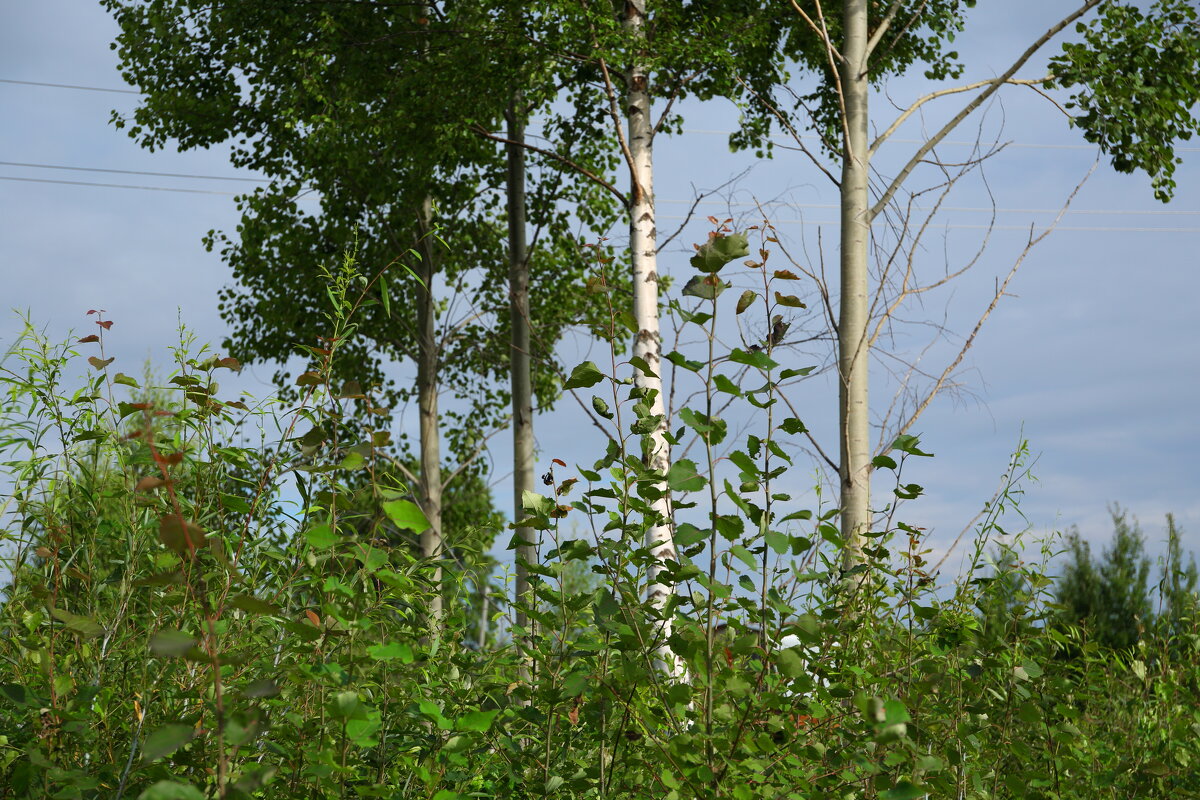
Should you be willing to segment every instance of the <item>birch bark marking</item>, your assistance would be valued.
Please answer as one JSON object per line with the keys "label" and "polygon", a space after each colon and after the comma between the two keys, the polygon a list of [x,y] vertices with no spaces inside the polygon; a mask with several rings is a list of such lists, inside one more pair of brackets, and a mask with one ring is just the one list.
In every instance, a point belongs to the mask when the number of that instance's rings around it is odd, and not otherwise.
{"label": "birch bark marking", "polygon": [[[631,157],[630,234],[635,320],[638,329],[633,348],[633,355],[643,358],[657,377],[649,377],[638,370],[634,371],[635,386],[655,392],[650,414],[661,415],[663,422],[650,436],[651,446],[646,465],[665,475],[659,488],[663,495],[651,505],[654,511],[662,515],[664,522],[647,527],[645,544],[654,558],[647,571],[647,599],[652,607],[663,610],[674,589],[659,582],[665,559],[676,560],[672,526],[672,511],[664,479],[670,464],[670,449],[665,437],[666,424],[661,375],[661,338],[658,311],[657,239],[653,182],[653,125],[648,73],[640,55],[646,51],[646,0],[626,0],[624,26],[636,44],[634,61],[629,70],[627,108],[628,142]],[[657,659],[660,667],[676,675],[680,666],[665,641],[671,635],[671,621],[668,616],[661,623]]]}
{"label": "birch bark marking", "polygon": [[[518,113],[518,97],[514,97],[506,114],[507,128],[507,199],[511,341],[510,364],[512,402],[514,515],[516,522],[522,518],[523,494],[534,490],[534,470],[529,299],[529,269],[526,237],[524,124]],[[534,564],[537,557],[533,539],[534,531],[529,527],[517,527],[515,602],[517,608],[515,622],[518,628],[527,629],[530,623],[528,615],[520,606],[531,606],[533,599],[527,564]],[[520,666],[522,680],[528,682],[530,678],[528,663],[523,659]]]}
{"label": "birch bark marking", "polygon": [[[417,250],[421,255],[417,273],[424,285],[418,289],[418,330],[417,377],[419,420],[420,473],[420,499],[422,509],[431,526],[419,535],[422,559],[435,561],[442,558],[442,484],[438,403],[438,344],[436,335],[433,284],[435,273],[432,240],[432,202],[427,197],[420,208],[418,225],[420,237]],[[433,580],[436,591],[431,601],[427,616],[432,632],[439,631],[442,623],[442,571],[439,565],[434,571]]]}
{"label": "birch bark marking", "polygon": [[871,525],[870,506],[871,448],[869,433],[868,371],[868,263],[870,230],[868,126],[868,19],[867,0],[845,0],[843,7],[844,36],[840,79],[844,111],[840,222],[840,297],[838,335],[840,476],[844,570],[863,563],[863,537]]}

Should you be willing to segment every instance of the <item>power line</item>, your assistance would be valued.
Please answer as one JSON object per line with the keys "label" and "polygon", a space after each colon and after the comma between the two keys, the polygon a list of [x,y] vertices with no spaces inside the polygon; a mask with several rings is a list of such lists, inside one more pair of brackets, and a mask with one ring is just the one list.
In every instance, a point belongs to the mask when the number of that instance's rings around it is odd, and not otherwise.
{"label": "power line", "polygon": [[136,185],[105,183],[77,181],[20,177],[13,176],[0,176],[0,180],[16,181],[23,182],[96,187],[130,189],[171,192],[233,196],[237,195],[233,192],[167,187],[142,186]]}
{"label": "power line", "polygon": [[[1200,233],[1200,227],[1186,228],[1158,227],[1077,226],[1044,226],[1031,228],[1037,233],[1047,230],[1089,232],[1143,232],[1166,233]],[[979,230],[1007,230],[1028,232],[1032,226],[1013,225],[947,224],[931,226],[932,230],[956,229]],[[833,220],[819,220],[789,219],[772,221],[776,224],[797,224],[809,226],[824,225],[838,226],[840,222]],[[657,219],[682,220],[688,219],[681,215],[658,215]]]}
{"label": "power line", "polygon": [[[1066,209],[1065,214],[1093,215],[1200,215],[1200,210],[1160,210],[1154,209],[1132,210],[1077,209]],[[775,201],[758,204],[750,202],[734,202],[728,203],[718,200],[701,200],[699,205],[719,205],[727,207],[740,207],[834,209],[841,207],[836,204],[812,204]],[[967,207],[939,206],[936,210],[943,211],[995,213],[1046,213],[1059,214],[1063,209]],[[696,201],[669,199],[657,199],[659,204],[686,205],[690,206]],[[913,210],[930,211],[935,209],[929,206],[912,206]]]}
{"label": "power line", "polygon": [[136,90],[106,88],[77,85],[42,82],[7,79],[0,79],[0,83],[45,87],[68,89],[114,93],[142,94]]}
{"label": "power line", "polygon": [[[85,86],[80,85],[6,79],[0,78],[0,83],[114,93],[142,94],[136,90]],[[1005,145],[1016,148],[1047,149],[1077,149],[1094,150],[1096,145],[1080,144],[1066,144],[1017,142],[1013,141]],[[730,136],[734,131],[684,128],[681,132],[705,135],[719,135]],[[962,146],[977,146],[980,142],[972,141],[945,140],[940,144]],[[910,144],[924,144],[926,140],[898,138],[892,138],[888,141]],[[1175,152],[1200,152],[1200,147],[1175,147]],[[814,135],[807,135],[800,138],[819,141],[821,137]],[[773,137],[780,141],[788,141],[787,137]]]}
{"label": "power line", "polygon": [[[1006,146],[1017,148],[1044,149],[1073,149],[1096,150],[1098,146],[1090,144],[1068,144],[1025,142],[1006,142]],[[683,128],[681,132],[705,135],[732,135],[735,131]],[[972,147],[980,145],[980,141],[960,140],[943,140],[940,144]],[[911,144],[925,144],[927,140],[921,139],[893,138],[889,137],[888,142]],[[1200,147],[1175,147],[1175,152],[1200,152]],[[816,141],[821,141],[822,137],[815,135],[801,135],[801,139]],[[778,142],[791,141],[791,137],[776,136],[771,138]]]}
{"label": "power line", "polygon": [[152,176],[212,180],[266,183],[266,179],[257,178],[192,174],[117,169],[82,167],[19,162],[0,161],[0,165],[9,166],[89,172]]}

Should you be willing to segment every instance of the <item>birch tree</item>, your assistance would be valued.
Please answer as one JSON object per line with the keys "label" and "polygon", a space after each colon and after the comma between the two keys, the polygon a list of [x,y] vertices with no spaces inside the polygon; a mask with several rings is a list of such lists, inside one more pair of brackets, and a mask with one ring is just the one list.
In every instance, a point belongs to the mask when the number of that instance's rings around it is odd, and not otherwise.
{"label": "birch tree", "polygon": [[[914,64],[925,63],[931,79],[958,78],[962,71],[955,54],[944,47],[965,24],[964,12],[974,1],[870,3],[866,0],[844,0],[839,9],[817,1],[788,0],[796,25],[806,29],[817,46],[789,47],[788,54],[822,77],[817,91],[800,99],[795,110],[805,109],[836,161],[836,170],[823,169],[840,194],[839,283],[836,329],[837,347],[840,506],[844,572],[857,575],[865,569],[864,538],[873,526],[870,486],[874,457],[870,427],[869,358],[873,343],[870,262],[873,224],[890,208],[915,171],[954,130],[1005,86],[1029,86],[1041,91],[1057,86],[1079,87],[1065,107],[1077,110],[1071,122],[1110,156],[1117,170],[1143,169],[1151,175],[1159,198],[1169,197],[1174,142],[1189,138],[1197,126],[1191,111],[1200,96],[1195,76],[1198,60],[1196,9],[1181,0],[1161,0],[1145,12],[1130,3],[1105,0],[1086,0],[1032,39],[1028,47],[998,76],[963,85],[938,88],[911,103],[871,141],[871,85]],[[872,191],[872,160],[898,128],[929,103],[964,96],[968,98],[946,123],[922,141],[900,169]],[[1077,23],[1084,42],[1068,43],[1052,62],[1050,74],[1029,78],[1019,77],[1024,67],[1062,33]],[[766,102],[787,128],[787,116]],[[1003,294],[1002,286],[988,312]],[[804,147],[817,164],[821,159]],[[913,415],[901,427],[912,425]]]}

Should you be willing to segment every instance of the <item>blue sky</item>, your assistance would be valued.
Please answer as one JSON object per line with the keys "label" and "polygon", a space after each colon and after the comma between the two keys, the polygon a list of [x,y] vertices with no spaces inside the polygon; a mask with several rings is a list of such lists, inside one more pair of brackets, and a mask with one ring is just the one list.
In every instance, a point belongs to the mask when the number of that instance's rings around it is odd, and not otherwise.
{"label": "blue sky", "polygon": [[[1102,544],[1111,533],[1105,504],[1119,501],[1140,518],[1156,553],[1164,513],[1174,511],[1191,549],[1200,549],[1200,482],[1192,455],[1199,451],[1200,325],[1200,142],[1190,142],[1177,176],[1179,191],[1169,207],[1155,202],[1145,177],[1118,175],[1102,163],[1076,197],[1060,228],[1031,252],[958,373],[962,389],[937,399],[915,428],[938,458],[918,464],[906,478],[925,485],[929,493],[903,515],[930,530],[931,547],[944,548],[991,494],[1021,435],[1039,458],[1022,507],[1036,532],[1079,526],[1085,537]],[[232,194],[251,187],[220,152],[146,152],[109,124],[110,110],[132,111],[136,95],[13,83],[19,81],[123,89],[109,45],[116,28],[97,4],[76,0],[7,3],[0,32],[0,177],[0,270],[5,287],[0,346],[10,344],[20,325],[8,308],[25,310],[55,339],[87,328],[86,309],[103,307],[116,322],[109,335],[110,355],[135,374],[147,356],[163,366],[180,317],[202,340],[217,344],[227,331],[217,312],[217,291],[231,279],[217,255],[204,252],[199,239],[210,229],[232,230],[237,223]],[[1053,106],[1031,92],[1013,89],[949,138],[957,142],[982,137],[1010,143],[985,169],[998,226],[976,268],[943,294],[907,312],[913,320],[943,320],[959,336],[967,332],[995,283],[1021,253],[1026,229],[1047,223],[1097,157]],[[814,264],[819,240],[836,242],[832,189],[801,155],[783,150],[769,163],[729,153],[723,134],[737,122],[733,108],[685,106],[685,134],[658,142],[656,178],[661,231],[673,230],[696,189],[714,188],[749,167],[736,186],[699,208],[703,213],[747,212],[754,201],[776,201],[772,215],[789,249]],[[968,66],[966,81],[994,76],[1067,4],[1008,0],[980,6],[957,44]],[[921,257],[928,270],[958,263],[977,246],[992,203],[982,182],[972,178],[956,191]],[[540,459],[591,462],[598,446],[568,401],[538,421]],[[884,175],[908,157],[921,133],[960,105],[951,99],[904,127],[876,163]],[[818,379],[798,389],[794,401],[812,413],[810,427],[829,434],[835,397],[828,382]],[[873,102],[881,125],[891,121],[890,100],[903,106],[931,88],[917,77],[896,80]],[[686,276],[687,243],[703,240],[707,223],[694,222],[662,256],[663,272]],[[53,169],[31,165],[221,176],[222,180]],[[925,344],[925,328],[908,326],[896,345],[910,356]],[[262,364],[243,373],[242,385],[263,394],[272,369]],[[185,189],[188,193],[43,182],[71,181]],[[922,364],[940,364],[956,341],[932,347]],[[567,361],[600,351],[577,342],[563,348]],[[509,458],[501,435],[493,457],[501,477]],[[894,387],[880,373],[875,396],[883,403]],[[952,143],[942,150],[947,161],[970,150]],[[508,508],[508,486],[501,480],[496,497]],[[811,364],[798,352],[791,366]]]}

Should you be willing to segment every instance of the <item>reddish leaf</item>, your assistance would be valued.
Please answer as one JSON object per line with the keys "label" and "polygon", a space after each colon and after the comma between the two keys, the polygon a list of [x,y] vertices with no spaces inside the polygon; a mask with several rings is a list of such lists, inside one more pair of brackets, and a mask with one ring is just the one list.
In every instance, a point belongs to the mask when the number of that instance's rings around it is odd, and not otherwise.
{"label": "reddish leaf", "polygon": [[160,478],[152,476],[144,476],[135,486],[135,491],[149,491],[165,485],[166,481]]}
{"label": "reddish leaf", "polygon": [[572,726],[578,725],[580,713],[580,705],[577,697],[577,701],[568,713],[568,719]]}
{"label": "reddish leaf", "polygon": [[93,334],[84,337],[78,340],[77,343],[92,343],[99,342],[100,340],[98,335]]}
{"label": "reddish leaf", "polygon": [[184,455],[180,451],[166,456],[165,460],[167,464],[174,466],[182,462]]}
{"label": "reddish leaf", "polygon": [[227,357],[218,360],[214,366],[218,368],[225,368],[240,372],[241,370],[241,365],[239,361],[232,357]]}
{"label": "reddish leaf", "polygon": [[114,322],[110,320],[102,320],[94,323],[106,330],[110,329]]}
{"label": "reddish leaf", "polygon": [[93,309],[89,309],[86,313],[86,315],[91,315],[99,313],[103,313],[104,311],[103,309],[99,310]]}
{"label": "reddish leaf", "polygon": [[100,359],[93,356],[88,358],[88,363],[97,370],[102,370],[114,361],[116,357],[112,357],[107,359]]}
{"label": "reddish leaf", "polygon": [[553,458],[552,462],[560,466],[565,467],[568,465],[563,461],[557,458]]}
{"label": "reddish leaf", "polygon": [[159,531],[159,539],[167,548],[181,554],[187,554],[193,552],[205,543],[206,537],[205,531],[194,523],[185,521],[178,514],[170,514],[160,518]]}
{"label": "reddish leaf", "polygon": [[306,610],[305,613],[309,621],[315,626],[320,627],[321,622],[319,617],[314,611],[310,610]]}

